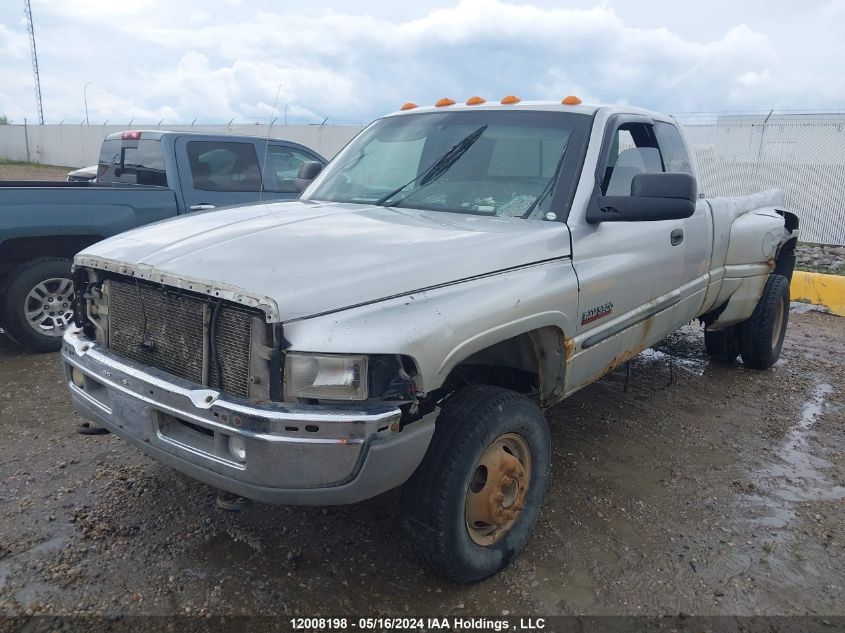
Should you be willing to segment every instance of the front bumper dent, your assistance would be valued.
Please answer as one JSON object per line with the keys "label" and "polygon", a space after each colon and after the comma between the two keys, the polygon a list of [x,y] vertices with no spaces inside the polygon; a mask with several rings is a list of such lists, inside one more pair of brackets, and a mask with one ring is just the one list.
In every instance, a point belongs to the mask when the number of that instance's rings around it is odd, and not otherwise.
{"label": "front bumper dent", "polygon": [[[323,505],[352,503],[381,493],[403,483],[413,473],[427,450],[434,428],[433,415],[399,429],[400,409],[390,404],[356,407],[337,407],[275,403],[258,404],[181,379],[114,354],[83,335],[80,329],[72,328],[65,334],[62,355],[63,372],[77,412],[105,427],[153,457],[198,480],[245,497],[268,503]],[[230,437],[240,438],[246,457],[240,460],[230,449]]]}

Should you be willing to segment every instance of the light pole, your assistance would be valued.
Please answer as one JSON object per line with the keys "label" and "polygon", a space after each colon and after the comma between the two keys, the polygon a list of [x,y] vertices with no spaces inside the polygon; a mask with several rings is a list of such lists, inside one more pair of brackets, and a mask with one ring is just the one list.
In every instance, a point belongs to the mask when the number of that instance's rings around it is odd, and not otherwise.
{"label": "light pole", "polygon": [[86,125],[89,125],[88,109],[87,102],[87,87],[93,83],[89,81],[84,85],[83,92],[84,101],[86,118]]}

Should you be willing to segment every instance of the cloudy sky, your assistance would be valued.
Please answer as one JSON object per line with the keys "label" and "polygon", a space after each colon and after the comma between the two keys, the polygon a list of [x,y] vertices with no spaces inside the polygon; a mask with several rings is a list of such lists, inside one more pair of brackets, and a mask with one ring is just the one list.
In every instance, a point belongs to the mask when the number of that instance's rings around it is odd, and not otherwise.
{"label": "cloudy sky", "polygon": [[[461,100],[475,94],[495,99],[512,92],[524,98],[555,99],[574,93],[589,101],[624,102],[674,112],[845,108],[845,0],[772,1],[754,0],[651,0],[608,2],[581,0],[437,0],[411,3],[379,0],[332,1],[246,0],[32,0],[46,120],[78,122],[84,118],[83,87],[86,83],[91,123],[135,121],[210,122],[270,120],[278,91],[277,116],[365,120],[396,108],[407,99],[425,105],[444,95]],[[0,113],[15,121],[35,120],[35,102],[22,0],[4,0],[0,20]]]}

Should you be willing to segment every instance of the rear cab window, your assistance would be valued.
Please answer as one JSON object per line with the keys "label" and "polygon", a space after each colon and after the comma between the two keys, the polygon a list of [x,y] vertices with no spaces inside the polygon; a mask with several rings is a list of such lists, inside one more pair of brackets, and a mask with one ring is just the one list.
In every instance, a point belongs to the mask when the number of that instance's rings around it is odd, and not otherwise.
{"label": "rear cab window", "polygon": [[690,159],[684,142],[680,132],[676,126],[670,123],[660,121],[656,121],[654,127],[655,135],[659,144],[665,167],[665,171],[669,172],[684,173],[694,176]]}
{"label": "rear cab window", "polygon": [[193,187],[197,190],[227,192],[257,192],[261,190],[261,174],[255,148],[253,143],[212,141],[189,141],[186,146]]}
{"label": "rear cab window", "polygon": [[102,145],[98,164],[97,181],[115,183],[168,187],[164,161],[164,155],[160,140],[140,139],[106,139]]}

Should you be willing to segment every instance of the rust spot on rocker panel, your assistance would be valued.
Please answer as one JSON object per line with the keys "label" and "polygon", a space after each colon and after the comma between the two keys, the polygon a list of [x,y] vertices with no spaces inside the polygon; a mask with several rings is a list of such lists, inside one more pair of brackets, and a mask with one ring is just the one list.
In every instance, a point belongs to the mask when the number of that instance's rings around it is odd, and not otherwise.
{"label": "rust spot on rocker panel", "polygon": [[613,357],[609,364],[594,378],[596,379],[600,378],[641,353],[648,345],[650,333],[655,320],[654,315],[645,320],[643,330],[638,344]]}

